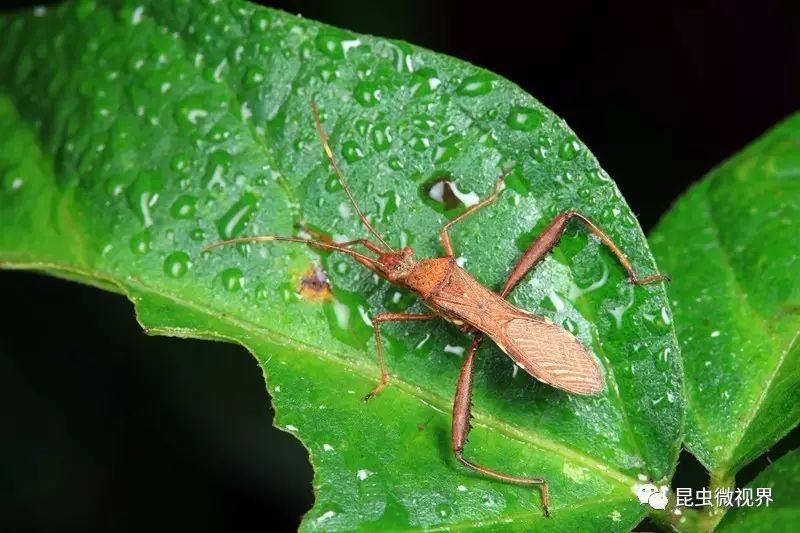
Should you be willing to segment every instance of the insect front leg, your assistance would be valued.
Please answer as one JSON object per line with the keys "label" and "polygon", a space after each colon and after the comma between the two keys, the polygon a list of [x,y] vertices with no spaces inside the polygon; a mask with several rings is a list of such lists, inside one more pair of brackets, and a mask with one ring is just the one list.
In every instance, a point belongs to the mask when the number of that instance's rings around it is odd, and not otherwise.
{"label": "insect front leg", "polygon": [[470,460],[464,457],[464,449],[471,428],[470,423],[472,403],[472,380],[474,356],[482,341],[482,334],[478,333],[474,338],[463,363],[457,385],[453,409],[451,445],[456,459],[464,465],[489,477],[507,482],[524,485],[539,485],[541,489],[543,514],[549,517],[549,494],[548,485],[545,479],[540,477],[519,477],[501,473]]}
{"label": "insect front leg", "polygon": [[503,183],[506,176],[511,170],[504,170],[496,183],[494,190],[490,195],[478,203],[472,206],[458,216],[444,224],[440,231],[440,235],[442,243],[446,256],[451,257],[455,255],[449,237],[448,230],[455,224],[463,220],[477,211],[482,208],[492,204],[496,201],[503,189]]}
{"label": "insect front leg", "polygon": [[388,383],[389,378],[386,366],[381,335],[380,326],[381,322],[400,321],[420,321],[438,318],[438,315],[433,314],[415,313],[401,313],[385,312],[377,315],[372,320],[376,341],[377,351],[380,367],[381,377],[378,385],[364,397],[364,401],[368,401],[382,391]]}
{"label": "insect front leg", "polygon": [[502,297],[506,297],[519,283],[525,275],[533,269],[559,242],[567,226],[568,222],[574,218],[580,221],[609,248],[626,271],[631,282],[638,285],[642,285],[660,281],[669,281],[669,277],[663,274],[658,273],[642,277],[638,275],[625,255],[620,249],[604,232],[587,217],[578,211],[572,210],[561,213],[555,217],[529,247],[513,268],[500,293]]}

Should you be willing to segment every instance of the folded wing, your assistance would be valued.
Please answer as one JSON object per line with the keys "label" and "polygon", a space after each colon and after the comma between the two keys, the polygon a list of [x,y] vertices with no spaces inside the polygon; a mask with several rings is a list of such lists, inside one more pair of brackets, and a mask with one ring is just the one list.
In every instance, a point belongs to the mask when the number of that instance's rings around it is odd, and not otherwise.
{"label": "folded wing", "polygon": [[596,394],[602,390],[604,381],[597,363],[588,350],[567,330],[549,321],[534,315],[525,314],[521,316],[517,316],[502,324],[491,336],[501,349],[507,354],[521,367],[533,376],[543,382],[572,393],[587,395]]}

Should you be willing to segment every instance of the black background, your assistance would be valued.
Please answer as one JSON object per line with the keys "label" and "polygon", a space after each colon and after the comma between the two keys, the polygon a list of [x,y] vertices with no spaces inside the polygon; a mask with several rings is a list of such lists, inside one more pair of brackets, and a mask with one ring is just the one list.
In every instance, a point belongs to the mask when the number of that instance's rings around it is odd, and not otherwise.
{"label": "black background", "polygon": [[[302,446],[290,436],[271,427],[272,414],[259,369],[244,349],[219,343],[146,337],[134,322],[131,305],[119,296],[33,274],[0,272],[1,317],[0,328],[0,525],[55,531],[82,530],[98,525],[109,531],[193,529],[200,530],[242,529],[249,523],[276,530],[293,530],[312,503],[311,470]],[[398,38],[461,58],[494,71],[517,83],[566,120],[616,181],[647,232],[687,186],[800,105],[800,9],[797,2],[699,2],[613,9],[595,2],[557,2],[533,7],[495,1],[476,8],[461,2],[308,2],[270,2],[285,10],[356,31]],[[687,455],[683,456],[678,479],[685,484],[706,484]],[[772,458],[798,443],[797,432],[771,453]],[[765,457],[743,474],[749,478],[767,461]]]}

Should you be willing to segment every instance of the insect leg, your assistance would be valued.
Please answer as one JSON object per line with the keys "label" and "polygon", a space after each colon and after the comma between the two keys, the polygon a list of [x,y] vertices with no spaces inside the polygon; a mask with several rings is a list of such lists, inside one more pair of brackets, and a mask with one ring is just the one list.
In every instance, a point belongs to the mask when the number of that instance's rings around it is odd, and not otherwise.
{"label": "insect leg", "polygon": [[377,352],[380,366],[381,376],[379,384],[364,397],[364,401],[368,401],[379,393],[388,383],[389,378],[386,366],[380,329],[381,322],[400,321],[421,321],[439,318],[439,315],[418,313],[401,313],[385,312],[379,314],[372,319],[373,329],[374,327],[377,348]]}
{"label": "insect leg", "polygon": [[660,281],[669,281],[669,277],[663,274],[657,273],[640,278],[625,255],[620,249],[602,230],[583,214],[575,210],[571,210],[562,213],[555,217],[529,247],[513,268],[500,293],[504,298],[512,291],[527,273],[531,271],[559,242],[570,220],[574,218],[579,220],[611,250],[627,273],[631,282],[638,285],[642,285]]}
{"label": "insect leg", "polygon": [[493,192],[487,197],[478,203],[470,207],[465,211],[453,219],[444,224],[440,231],[440,235],[442,243],[446,256],[451,257],[455,255],[451,244],[448,232],[451,226],[463,220],[467,217],[473,214],[480,209],[494,203],[503,189],[503,183],[506,176],[511,170],[505,170],[497,181]]}
{"label": "insect leg", "polygon": [[549,516],[549,494],[548,485],[545,479],[540,477],[519,477],[501,473],[465,458],[462,452],[469,436],[472,401],[472,377],[474,356],[482,341],[482,334],[478,333],[474,338],[466,357],[461,370],[457,385],[453,409],[451,446],[457,460],[464,465],[489,477],[507,482],[524,485],[539,485],[541,489],[543,511],[545,516]]}

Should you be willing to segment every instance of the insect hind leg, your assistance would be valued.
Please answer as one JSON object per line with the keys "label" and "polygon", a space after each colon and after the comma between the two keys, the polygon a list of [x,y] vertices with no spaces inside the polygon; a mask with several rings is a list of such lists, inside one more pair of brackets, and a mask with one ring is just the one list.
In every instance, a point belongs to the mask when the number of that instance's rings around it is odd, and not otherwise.
{"label": "insect hind leg", "polygon": [[523,485],[540,485],[543,512],[545,517],[549,517],[549,488],[546,480],[541,477],[519,477],[499,472],[464,457],[464,449],[471,428],[470,424],[472,403],[472,380],[474,356],[480,346],[483,339],[482,334],[478,333],[474,338],[467,354],[458,380],[454,402],[452,420],[451,446],[457,460],[463,465],[488,477],[506,482]]}
{"label": "insect hind leg", "polygon": [[658,273],[642,277],[637,274],[627,257],[610,237],[584,214],[576,210],[568,210],[556,216],[538,236],[515,265],[508,277],[500,293],[504,298],[515,288],[528,272],[535,268],[544,257],[557,245],[566,229],[568,223],[573,219],[579,220],[610,249],[626,272],[632,284],[642,285],[662,281],[669,281],[669,277],[664,274]]}

